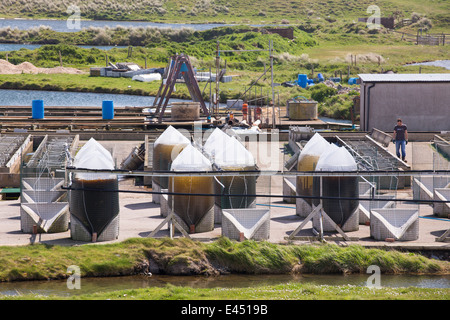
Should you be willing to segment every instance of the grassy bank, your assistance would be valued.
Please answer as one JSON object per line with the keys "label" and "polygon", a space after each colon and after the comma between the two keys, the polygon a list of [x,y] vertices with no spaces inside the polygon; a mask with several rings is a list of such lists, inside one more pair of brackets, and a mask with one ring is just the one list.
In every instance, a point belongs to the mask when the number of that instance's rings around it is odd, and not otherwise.
{"label": "grassy bank", "polygon": [[[282,245],[253,241],[235,242],[223,237],[211,243],[198,242],[182,238],[174,239],[146,239],[136,238],[113,244],[95,244],[67,247],[44,245],[36,245],[0,248],[0,281],[59,279],[68,278],[67,267],[71,265],[79,265],[82,277],[120,276],[146,273],[177,275],[212,275],[232,273],[251,274],[285,274],[290,273],[337,274],[361,273],[366,274],[368,265],[378,265],[383,274],[419,273],[424,274],[447,274],[450,270],[449,262],[431,260],[412,253],[403,253],[392,250],[366,249],[358,245],[343,247],[335,245]],[[212,300],[318,300],[352,299],[367,300],[381,299],[386,300],[448,300],[450,296],[450,289],[402,288],[374,288],[347,285],[341,286],[318,285],[292,282],[286,284],[268,285],[245,288],[195,288],[170,285],[159,287],[100,292],[70,296],[29,294],[13,296],[4,296],[0,295],[0,299],[52,300],[65,299],[94,300],[199,300],[203,299]]]}
{"label": "grassy bank", "polygon": [[245,241],[240,243],[223,238],[210,243],[206,243],[183,239],[146,239],[136,238],[113,244],[94,244],[68,247],[47,245],[35,245],[12,247],[2,247],[0,251],[0,281],[63,279],[68,277],[67,266],[76,265],[80,267],[82,277],[118,276],[149,273],[176,275],[211,275],[227,273],[266,274],[307,273],[321,274],[338,273],[365,273],[369,265],[378,265],[382,273],[448,273],[450,269],[449,262],[428,259],[420,255],[375,249],[367,249],[357,245],[342,247],[335,245],[279,245],[266,242]]}

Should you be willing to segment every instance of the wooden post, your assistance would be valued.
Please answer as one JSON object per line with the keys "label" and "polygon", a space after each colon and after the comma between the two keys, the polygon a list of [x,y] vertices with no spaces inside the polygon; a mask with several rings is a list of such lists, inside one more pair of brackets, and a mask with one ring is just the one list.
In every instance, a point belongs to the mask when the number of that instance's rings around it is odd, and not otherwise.
{"label": "wooden post", "polygon": [[9,62],[8,58],[9,54],[10,53],[6,53],[6,61]]}
{"label": "wooden post", "polygon": [[62,55],[60,49],[59,51],[59,57],[60,65],[62,68]]}
{"label": "wooden post", "polygon": [[147,69],[147,57],[145,57],[145,69]]}
{"label": "wooden post", "polygon": [[108,55],[106,53],[105,56],[106,66],[107,68],[109,63],[108,59]]}

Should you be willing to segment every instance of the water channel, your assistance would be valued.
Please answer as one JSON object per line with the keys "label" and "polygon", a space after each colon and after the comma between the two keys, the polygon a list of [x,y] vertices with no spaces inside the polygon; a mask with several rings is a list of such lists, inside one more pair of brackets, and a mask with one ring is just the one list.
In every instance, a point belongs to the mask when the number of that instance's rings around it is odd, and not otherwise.
{"label": "water channel", "polygon": [[[0,283],[0,295],[15,295],[32,293],[43,295],[49,295],[68,296],[100,292],[155,287],[163,287],[168,284],[196,288],[245,288],[266,285],[275,285],[296,282],[307,284],[341,286],[349,285],[358,286],[366,286],[369,275],[361,274],[353,275],[226,275],[214,277],[194,276],[169,276],[165,275],[141,276],[108,277],[96,278],[80,278],[80,289],[68,289],[66,280],[36,281],[10,282]],[[432,288],[450,288],[450,276],[416,275],[381,275],[381,287],[409,287]]]}
{"label": "water channel", "polygon": [[[144,21],[123,21],[101,20],[81,20],[80,25],[81,28],[98,27],[107,27],[114,28],[119,26],[128,27],[144,27],[169,28],[174,29],[191,28],[199,31],[206,30],[221,26],[227,26],[227,24],[203,24],[167,23],[159,23]],[[17,28],[21,30],[25,30],[42,26],[47,26],[58,32],[75,32],[80,30],[78,29],[74,29],[68,24],[67,20],[37,19],[0,19],[0,28],[4,28],[9,27],[13,29]]]}
{"label": "water channel", "polygon": [[[32,50],[36,49],[42,46],[41,44],[20,44],[0,43],[0,51],[17,51],[21,49],[25,49]],[[88,49],[93,48],[95,48],[106,51],[115,48],[127,48],[127,46],[99,46],[81,45],[77,45],[77,47]]]}
{"label": "water channel", "polygon": [[450,70],[450,60],[438,60],[434,61],[424,62],[411,64],[405,65],[408,66],[433,66],[445,68],[445,69]]}
{"label": "water channel", "polygon": [[[154,97],[150,96],[144,96],[120,94],[97,93],[81,92],[46,91],[35,90],[0,90],[0,105],[5,106],[31,106],[32,100],[44,100],[44,106],[101,106],[103,100],[110,100],[114,101],[114,106],[120,107],[123,106],[138,107],[149,106],[153,105]],[[171,101],[183,101],[178,99],[171,99]]]}

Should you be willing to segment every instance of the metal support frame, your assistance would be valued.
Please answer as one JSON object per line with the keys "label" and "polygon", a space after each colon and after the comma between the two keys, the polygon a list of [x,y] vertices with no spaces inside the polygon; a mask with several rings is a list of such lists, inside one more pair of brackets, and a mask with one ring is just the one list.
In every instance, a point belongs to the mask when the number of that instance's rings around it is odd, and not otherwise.
{"label": "metal support frame", "polygon": [[194,102],[199,102],[203,112],[208,117],[209,112],[206,106],[196,79],[193,68],[188,56],[183,54],[179,55],[176,55],[170,59],[168,67],[166,68],[167,74],[167,78],[163,79],[154,102],[153,106],[157,106],[155,113],[158,117],[158,122],[161,123],[167,106],[175,85],[183,63],[187,66],[187,73],[182,75]]}
{"label": "metal support frame", "polygon": [[147,236],[150,237],[154,237],[158,231],[160,231],[165,224],[168,224],[169,232],[171,238],[173,238],[174,234],[175,228],[179,230],[182,234],[185,237],[190,239],[190,238],[189,234],[185,231],[175,219],[173,210],[170,211],[170,212],[164,220]]}
{"label": "metal support frame", "polygon": [[[169,213],[165,219],[147,236],[150,237],[154,237],[158,231],[160,231],[165,224],[168,224],[169,234],[171,239],[173,238],[175,231],[175,229],[178,229],[182,234],[184,236],[189,239],[191,239],[189,235],[184,229],[176,220],[174,214],[175,216],[174,209],[174,196],[170,199],[172,200],[172,204],[171,209]],[[174,182],[174,177],[172,177],[172,188],[173,190]]]}
{"label": "metal support frame", "polygon": [[206,176],[210,177],[221,176],[235,176],[241,174],[247,176],[268,176],[295,177],[300,176],[327,177],[331,176],[350,177],[358,177],[363,176],[367,177],[380,176],[399,176],[435,176],[450,175],[450,170],[421,170],[399,171],[381,170],[367,171],[363,170],[353,171],[280,171],[268,170],[264,171],[256,170],[250,170],[230,171],[226,170],[220,171],[162,171],[120,170],[98,169],[75,168],[75,167],[66,166],[64,170],[76,173],[103,173],[134,176],[156,176],[160,177],[185,176]]}

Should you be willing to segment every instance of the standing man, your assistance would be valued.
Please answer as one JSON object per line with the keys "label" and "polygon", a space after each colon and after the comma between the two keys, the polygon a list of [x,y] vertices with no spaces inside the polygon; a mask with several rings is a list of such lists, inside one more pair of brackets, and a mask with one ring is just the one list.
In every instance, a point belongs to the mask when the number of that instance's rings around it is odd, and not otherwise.
{"label": "standing man", "polygon": [[405,149],[406,145],[408,142],[408,134],[406,125],[403,124],[401,118],[397,119],[397,124],[394,128],[393,141],[395,143],[396,149],[396,154],[400,159],[400,147],[401,149],[401,157],[404,162],[407,162],[405,158],[406,157],[406,153]]}

